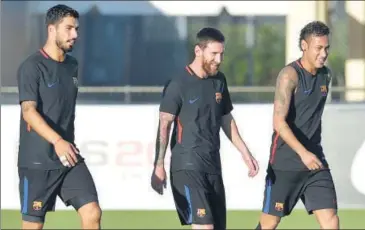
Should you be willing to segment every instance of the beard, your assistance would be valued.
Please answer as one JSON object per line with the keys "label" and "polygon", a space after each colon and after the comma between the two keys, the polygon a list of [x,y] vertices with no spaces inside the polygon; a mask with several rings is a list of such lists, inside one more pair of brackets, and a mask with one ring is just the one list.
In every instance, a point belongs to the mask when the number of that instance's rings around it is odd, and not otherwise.
{"label": "beard", "polygon": [[66,43],[70,41],[63,42],[57,39],[56,42],[57,47],[59,48],[65,53],[71,52],[73,48],[73,45],[69,45]]}
{"label": "beard", "polygon": [[[214,61],[209,62],[205,60],[203,62],[203,66],[202,66],[204,70],[208,75],[209,76],[213,76],[217,74],[219,70],[219,65],[220,67],[219,63],[218,65],[214,63]],[[213,65],[217,66],[215,67],[211,66]]]}

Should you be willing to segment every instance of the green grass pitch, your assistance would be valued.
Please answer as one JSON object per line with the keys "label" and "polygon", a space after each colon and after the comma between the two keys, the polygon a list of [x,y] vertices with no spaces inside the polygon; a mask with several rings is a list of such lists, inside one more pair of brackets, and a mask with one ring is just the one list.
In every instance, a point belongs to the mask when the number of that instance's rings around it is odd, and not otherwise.
{"label": "green grass pitch", "polygon": [[[176,212],[172,211],[104,211],[102,219],[102,228],[107,229],[189,229],[189,227],[182,227],[180,226]],[[47,220],[44,229],[80,229],[80,225],[78,215],[73,211],[57,211],[47,215]],[[259,211],[228,211],[228,224],[227,228],[232,229],[254,229],[258,223]],[[308,216],[304,210],[297,209],[293,212],[291,216],[284,218],[280,224],[279,229],[319,229],[314,216]],[[341,229],[365,229],[365,210],[340,210],[339,213],[341,224]],[[9,210],[1,210],[1,229],[19,229],[21,216],[19,211]]]}

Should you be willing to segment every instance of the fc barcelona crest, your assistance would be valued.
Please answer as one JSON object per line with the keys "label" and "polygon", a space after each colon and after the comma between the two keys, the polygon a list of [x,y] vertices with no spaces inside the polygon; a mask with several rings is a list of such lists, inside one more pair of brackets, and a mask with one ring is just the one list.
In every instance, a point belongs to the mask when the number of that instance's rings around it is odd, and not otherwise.
{"label": "fc barcelona crest", "polygon": [[41,201],[34,201],[33,204],[33,210],[38,211],[40,211],[42,209],[42,205],[43,206]]}
{"label": "fc barcelona crest", "polygon": [[202,218],[203,217],[206,215],[206,210],[204,209],[197,209],[197,216]]}
{"label": "fc barcelona crest", "polygon": [[284,207],[284,204],[282,203],[276,202],[275,206],[275,210],[279,211],[279,212],[283,211]]}
{"label": "fc barcelona crest", "polygon": [[222,94],[218,92],[218,93],[215,94],[216,100],[217,103],[220,104],[222,100]]}

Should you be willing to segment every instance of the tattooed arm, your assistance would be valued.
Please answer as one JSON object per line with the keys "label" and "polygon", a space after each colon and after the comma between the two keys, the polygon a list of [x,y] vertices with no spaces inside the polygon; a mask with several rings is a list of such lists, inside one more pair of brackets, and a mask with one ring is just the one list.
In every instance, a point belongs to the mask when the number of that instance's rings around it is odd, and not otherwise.
{"label": "tattooed arm", "polygon": [[274,108],[273,121],[274,129],[287,144],[300,156],[307,152],[305,148],[297,139],[291,129],[287,124],[286,119],[288,114],[292,96],[298,84],[298,76],[294,68],[289,65],[281,70],[277,78],[274,103]]}
{"label": "tattooed arm", "polygon": [[164,165],[164,161],[167,147],[168,146],[170,133],[171,125],[175,118],[175,115],[165,112],[160,111],[159,118],[159,123],[156,141],[156,153],[155,158],[154,167],[151,179],[151,186],[158,194],[162,195],[165,187],[166,189],[166,178],[167,178],[165,169]]}
{"label": "tattooed arm", "polygon": [[23,118],[28,125],[49,142],[53,144],[61,138],[61,136],[54,131],[46,122],[38,112],[36,108],[38,104],[34,101],[22,101],[21,104],[21,109],[23,117]]}
{"label": "tattooed arm", "polygon": [[164,161],[167,148],[169,141],[171,126],[171,125],[175,118],[175,115],[164,112],[160,112],[159,117],[159,124],[156,141],[156,149],[155,162],[155,166],[164,167]]}
{"label": "tattooed arm", "polygon": [[167,147],[169,142],[171,126],[182,105],[182,97],[180,88],[181,83],[173,79],[167,82],[164,88],[162,95],[162,99],[160,104],[159,113],[159,123],[157,136],[156,141],[156,154],[155,159],[154,166],[163,167],[164,165],[164,160],[166,152]]}

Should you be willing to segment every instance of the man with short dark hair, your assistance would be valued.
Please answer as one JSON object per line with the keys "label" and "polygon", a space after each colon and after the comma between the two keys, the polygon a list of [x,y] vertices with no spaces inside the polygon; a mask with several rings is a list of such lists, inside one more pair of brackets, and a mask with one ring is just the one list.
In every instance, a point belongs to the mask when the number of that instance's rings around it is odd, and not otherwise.
{"label": "man with short dark hair", "polygon": [[321,144],[321,124],[322,116],[327,97],[330,80],[330,70],[324,65],[329,53],[329,38],[330,30],[323,22],[315,21],[306,25],[301,31],[299,41],[299,46],[303,54],[301,58],[285,66],[280,72],[277,81],[274,103],[273,123],[274,131],[272,138],[271,154],[267,172],[262,214],[257,229],[276,229],[282,217],[290,215],[298,200],[302,200],[309,214],[314,213],[322,229],[339,229],[339,219],[337,215],[337,203],[335,187]]}
{"label": "man with short dark hair", "polygon": [[151,181],[151,185],[156,192],[162,194],[166,181],[166,174],[164,166],[164,159],[169,139],[170,129],[173,122],[174,126],[171,143],[172,156],[171,161],[171,184],[176,208],[182,225],[192,225],[192,229],[226,229],[226,209],[225,190],[222,175],[220,152],[220,132],[221,128],[239,151],[249,169],[249,176],[253,177],[259,172],[258,163],[251,154],[241,137],[231,112],[233,108],[229,93],[226,79],[223,73],[218,70],[223,58],[225,38],[219,30],[212,28],[203,28],[197,35],[197,41],[194,48],[195,54],[195,59],[190,65],[186,66],[186,72],[180,76],[172,79],[164,88],[163,97],[160,105],[159,124],[156,145],[156,158]]}
{"label": "man with short dark hair", "polygon": [[98,204],[98,196],[93,179],[83,159],[74,144],[74,133],[75,107],[78,89],[78,64],[75,58],[66,54],[72,50],[78,34],[78,24],[79,15],[77,11],[65,5],[56,5],[48,10],[46,16],[46,22],[48,34],[46,43],[43,48],[30,56],[21,64],[18,70],[18,80],[19,100],[21,107],[20,134],[18,163],[20,200],[21,200],[22,229],[42,229],[46,213],[54,210],[57,196],[61,198],[66,205],[71,205],[78,211],[84,229],[100,229],[101,210]]}

